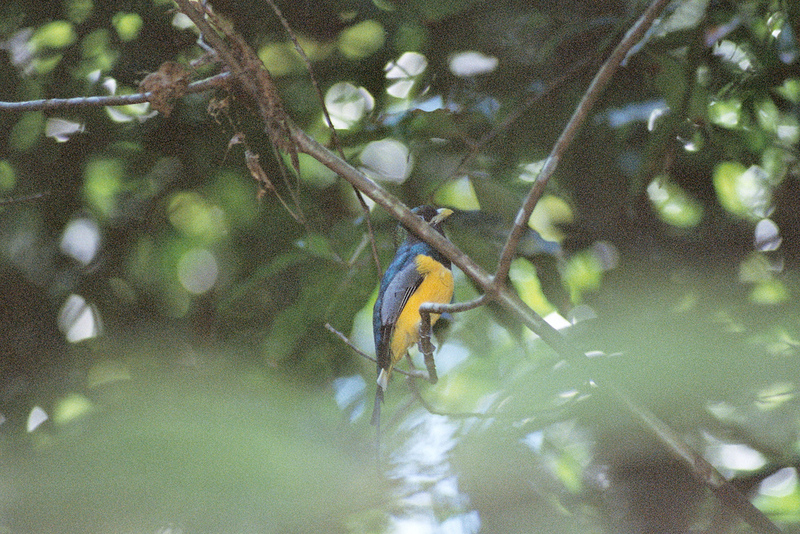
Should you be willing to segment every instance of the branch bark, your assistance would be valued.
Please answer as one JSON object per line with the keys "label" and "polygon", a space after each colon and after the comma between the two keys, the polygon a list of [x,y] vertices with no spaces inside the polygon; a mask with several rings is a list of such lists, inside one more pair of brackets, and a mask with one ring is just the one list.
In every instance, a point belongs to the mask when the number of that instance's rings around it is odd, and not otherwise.
{"label": "branch bark", "polygon": [[[143,92],[124,95],[96,96],[47,99],[18,102],[0,102],[0,111],[31,111],[65,109],[73,109],[91,107],[98,107],[119,106],[144,103],[150,101],[153,96],[153,92]],[[224,72],[208,78],[190,83],[186,89],[185,93],[199,93],[224,86],[230,76],[230,72]]]}

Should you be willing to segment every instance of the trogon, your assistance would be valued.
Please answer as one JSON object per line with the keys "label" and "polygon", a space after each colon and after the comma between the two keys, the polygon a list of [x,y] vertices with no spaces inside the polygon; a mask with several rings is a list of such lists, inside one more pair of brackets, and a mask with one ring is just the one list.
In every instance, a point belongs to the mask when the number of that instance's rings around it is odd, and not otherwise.
{"label": "trogon", "polygon": [[[378,376],[375,402],[371,423],[378,426],[380,419],[380,409],[393,367],[420,338],[421,317],[419,311],[420,305],[427,302],[447,304],[451,302],[454,287],[450,261],[429,245],[409,231],[406,238],[398,248],[394,258],[382,278],[377,299],[374,306],[373,321]],[[446,208],[438,209],[425,205],[411,210],[444,236],[442,222],[454,212]],[[431,326],[438,320],[439,314],[430,314]]]}

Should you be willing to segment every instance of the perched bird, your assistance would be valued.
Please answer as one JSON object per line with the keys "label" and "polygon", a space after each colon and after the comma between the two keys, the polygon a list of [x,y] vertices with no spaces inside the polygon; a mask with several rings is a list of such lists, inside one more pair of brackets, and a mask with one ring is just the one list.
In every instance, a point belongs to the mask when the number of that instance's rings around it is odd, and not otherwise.
{"label": "perched bird", "polygon": [[[410,231],[398,250],[382,278],[373,313],[373,322],[378,376],[375,403],[371,423],[378,426],[380,419],[380,409],[393,367],[420,338],[421,316],[419,310],[420,305],[427,302],[447,304],[451,302],[454,287],[450,261]],[[438,210],[430,206],[421,206],[411,210],[443,235],[442,222],[454,212],[444,208]],[[438,320],[439,314],[430,314],[431,326]]]}

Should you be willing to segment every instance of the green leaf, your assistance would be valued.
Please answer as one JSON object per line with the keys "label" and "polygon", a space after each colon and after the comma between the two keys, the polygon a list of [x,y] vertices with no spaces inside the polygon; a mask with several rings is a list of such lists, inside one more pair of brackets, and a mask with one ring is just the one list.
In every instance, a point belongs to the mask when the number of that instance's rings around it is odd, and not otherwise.
{"label": "green leaf", "polygon": [[305,236],[295,242],[296,246],[302,250],[319,258],[334,261],[337,257],[333,250],[329,239],[323,235],[314,233]]}
{"label": "green leaf", "polygon": [[39,139],[44,127],[44,116],[42,112],[38,111],[24,113],[14,126],[11,131],[9,142],[12,148],[22,151],[31,149]]}
{"label": "green leaf", "polygon": [[7,160],[0,160],[0,191],[10,191],[16,186],[15,170],[11,163]]}
{"label": "green leaf", "polygon": [[436,204],[450,207],[462,210],[479,210],[480,206],[474,189],[469,178],[465,176],[454,180],[450,180],[437,190],[434,196]]}
{"label": "green leaf", "polygon": [[712,123],[724,128],[731,129],[739,128],[741,116],[742,101],[736,98],[725,100],[720,100],[712,101],[708,107],[708,115],[709,119]]}
{"label": "green leaf", "polygon": [[768,305],[780,304],[787,301],[791,296],[789,290],[783,282],[775,279],[758,282],[753,288],[750,295],[751,301],[757,304]]}
{"label": "green leaf", "polygon": [[743,217],[758,218],[765,217],[770,208],[772,193],[768,174],[760,167],[754,165],[748,168],[737,162],[722,162],[715,167],[713,174],[713,181],[719,202],[726,210],[735,215]]}
{"label": "green leaf", "polygon": [[65,3],[65,8],[70,21],[76,24],[81,24],[91,15],[93,8],[93,0],[67,0]]}
{"label": "green leaf", "polygon": [[530,262],[523,258],[517,258],[512,262],[509,277],[515,288],[524,302],[540,315],[545,316],[556,309],[547,299],[542,290],[541,284],[537,275],[536,269]]}
{"label": "green leaf", "polygon": [[597,290],[600,286],[603,273],[603,267],[599,259],[589,251],[582,251],[572,256],[567,263],[564,272],[563,278],[569,288],[572,301],[577,303],[581,302],[583,293]]}
{"label": "green leaf", "polygon": [[55,406],[53,412],[53,420],[56,424],[61,425],[69,423],[86,415],[93,410],[93,404],[89,399],[82,395],[76,393],[72,393],[59,400]]}
{"label": "green leaf", "polygon": [[113,15],[112,22],[121,40],[125,42],[133,40],[138,36],[143,24],[142,17],[135,13],[128,13],[120,12]]}
{"label": "green leaf", "polygon": [[356,60],[365,58],[373,54],[383,46],[385,39],[385,31],[383,25],[372,19],[363,21],[348,28],[341,32],[338,43],[339,50],[345,57],[351,60]]}
{"label": "green leaf", "polygon": [[123,185],[124,167],[119,159],[97,159],[87,164],[84,174],[84,193],[89,204],[100,214],[107,217],[113,216],[116,206],[116,198],[121,193]]}
{"label": "green leaf", "polygon": [[796,104],[800,102],[800,79],[796,78],[792,78],[784,80],[783,84],[775,89],[776,93],[777,93],[784,98],[789,101]]}
{"label": "green leaf", "polygon": [[212,243],[224,237],[229,230],[225,214],[220,208],[195,191],[180,191],[171,196],[167,209],[169,220],[175,228],[187,236],[194,237],[199,237]]}
{"label": "green leaf", "polygon": [[72,23],[64,20],[58,20],[43,25],[38,28],[31,39],[31,43],[36,49],[47,48],[54,48],[58,49],[67,47],[73,44],[77,37]]}
{"label": "green leaf", "polygon": [[679,228],[690,228],[696,226],[703,217],[703,208],[701,204],[687,193],[679,186],[663,175],[653,180],[647,187],[647,193],[660,218],[666,223]]}

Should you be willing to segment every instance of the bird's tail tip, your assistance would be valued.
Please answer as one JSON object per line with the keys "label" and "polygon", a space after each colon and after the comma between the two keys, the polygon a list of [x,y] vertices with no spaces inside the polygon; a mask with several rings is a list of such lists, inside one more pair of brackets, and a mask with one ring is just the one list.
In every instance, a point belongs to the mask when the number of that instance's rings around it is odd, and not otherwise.
{"label": "bird's tail tip", "polygon": [[384,396],[383,388],[379,385],[376,389],[375,401],[371,419],[371,425],[378,426],[380,422],[380,411]]}

